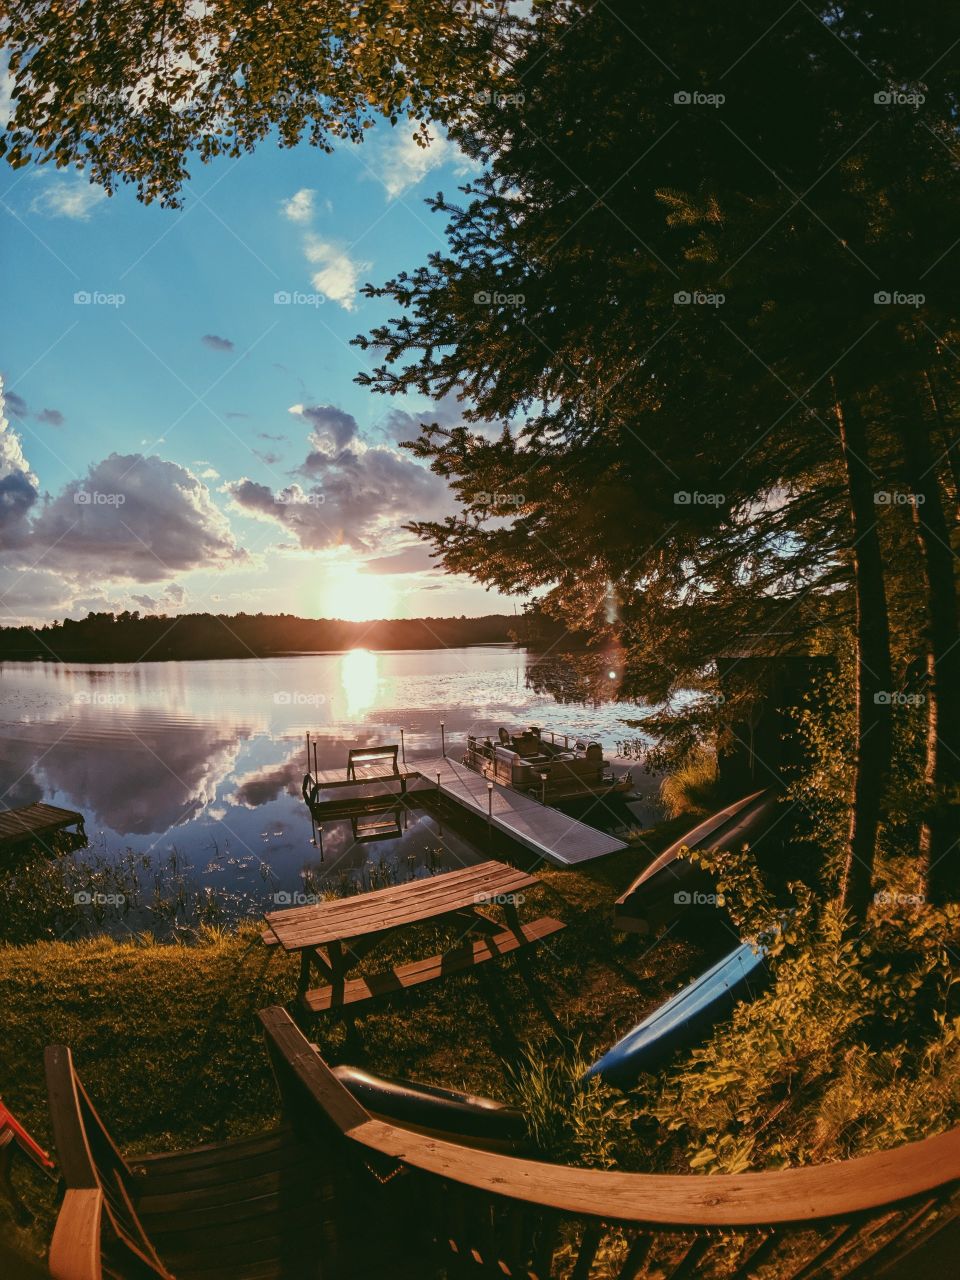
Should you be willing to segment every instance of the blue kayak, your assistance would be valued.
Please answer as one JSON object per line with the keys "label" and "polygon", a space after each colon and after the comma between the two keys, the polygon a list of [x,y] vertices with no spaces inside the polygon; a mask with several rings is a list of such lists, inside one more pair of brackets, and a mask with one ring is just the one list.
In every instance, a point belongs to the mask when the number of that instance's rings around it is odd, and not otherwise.
{"label": "blue kayak", "polygon": [[653,1012],[593,1064],[584,1075],[584,1080],[597,1076],[617,1087],[628,1087],[642,1073],[658,1066],[676,1050],[690,1043],[720,1018],[730,1012],[736,1002],[757,993],[767,974],[765,963],[766,949],[758,944],[742,943],[733,951]]}

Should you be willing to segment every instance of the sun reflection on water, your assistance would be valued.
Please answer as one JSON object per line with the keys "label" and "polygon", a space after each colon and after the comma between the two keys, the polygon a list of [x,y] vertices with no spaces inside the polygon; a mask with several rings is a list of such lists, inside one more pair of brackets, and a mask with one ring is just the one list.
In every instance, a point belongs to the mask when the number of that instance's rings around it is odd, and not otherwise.
{"label": "sun reflection on water", "polygon": [[346,697],[346,707],[347,715],[352,717],[369,708],[376,702],[379,682],[378,655],[364,649],[355,649],[344,654],[340,661],[340,678]]}

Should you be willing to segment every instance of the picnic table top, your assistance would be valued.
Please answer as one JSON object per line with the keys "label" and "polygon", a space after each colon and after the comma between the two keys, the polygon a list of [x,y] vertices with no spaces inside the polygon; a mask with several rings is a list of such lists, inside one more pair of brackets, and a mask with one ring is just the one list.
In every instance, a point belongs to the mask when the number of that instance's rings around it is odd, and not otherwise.
{"label": "picnic table top", "polygon": [[482,895],[492,898],[535,886],[540,882],[536,877],[493,859],[477,865],[342,899],[267,913],[266,921],[286,951],[309,949],[330,942],[349,939],[434,918],[483,903]]}

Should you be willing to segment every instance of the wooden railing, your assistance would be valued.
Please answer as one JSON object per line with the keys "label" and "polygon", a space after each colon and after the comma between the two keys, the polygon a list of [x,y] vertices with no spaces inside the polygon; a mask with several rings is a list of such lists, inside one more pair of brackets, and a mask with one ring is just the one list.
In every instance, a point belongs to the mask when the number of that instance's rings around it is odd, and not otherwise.
{"label": "wooden railing", "polygon": [[[960,1128],[901,1148],[830,1165],[734,1175],[655,1175],[586,1170],[470,1149],[375,1119],[340,1084],[283,1009],[273,1008],[260,1013],[287,1114],[315,1127],[317,1155],[350,1181],[350,1198],[363,1194],[364,1180],[378,1196],[391,1189],[409,1240],[396,1239],[397,1257],[417,1251],[438,1275],[564,1280],[710,1277],[800,1280],[815,1276],[874,1278],[904,1256],[930,1241],[960,1210]],[[349,1277],[349,1259],[338,1273]]]}

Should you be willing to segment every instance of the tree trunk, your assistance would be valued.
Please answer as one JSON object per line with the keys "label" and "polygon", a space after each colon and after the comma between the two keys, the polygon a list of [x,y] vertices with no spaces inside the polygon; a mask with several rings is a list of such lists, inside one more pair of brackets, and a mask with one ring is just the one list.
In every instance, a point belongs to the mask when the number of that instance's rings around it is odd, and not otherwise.
{"label": "tree trunk", "polygon": [[924,378],[930,401],[936,417],[953,492],[953,516],[955,521],[960,522],[960,441],[951,427],[947,422],[944,410],[947,405],[945,394],[939,389],[935,376],[928,371],[924,371]]}
{"label": "tree trunk", "polygon": [[924,568],[927,592],[927,749],[925,778],[929,803],[921,829],[920,852],[925,864],[929,899],[940,904],[960,897],[960,744],[960,628],[958,624],[954,553],[950,543],[950,532],[944,511],[937,464],[928,434],[920,421],[912,425],[905,417],[900,435],[911,491],[913,519]]}
{"label": "tree trunk", "polygon": [[841,901],[853,924],[864,922],[871,898],[872,880],[882,801],[891,761],[892,739],[891,691],[892,681],[888,617],[880,546],[876,523],[875,478],[869,465],[866,433],[860,408],[852,395],[836,401],[835,407],[846,474],[853,533],[852,552],[856,602],[856,747],[854,793]]}

